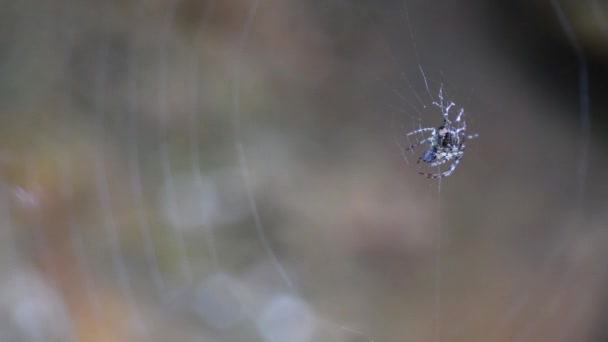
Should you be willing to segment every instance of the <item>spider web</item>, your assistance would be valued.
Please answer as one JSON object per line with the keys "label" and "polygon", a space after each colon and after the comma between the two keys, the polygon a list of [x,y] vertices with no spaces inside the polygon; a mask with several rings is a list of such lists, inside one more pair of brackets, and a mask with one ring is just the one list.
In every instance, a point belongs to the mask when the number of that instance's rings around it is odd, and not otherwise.
{"label": "spider web", "polygon": [[[387,1],[383,3],[255,0],[223,1],[47,2],[10,1],[1,17],[11,30],[0,34],[7,51],[0,53],[3,120],[1,168],[0,340],[16,341],[298,341],[423,341],[482,340],[552,341],[595,340],[606,333],[597,327],[605,310],[605,214],[601,211],[606,188],[599,159],[592,140],[593,78],[582,38],[572,8],[554,0],[549,8],[576,57],[558,67],[568,70],[552,79],[545,70],[529,72],[499,48],[498,33],[484,35],[490,13],[480,4]],[[428,135],[406,133],[440,125],[447,111],[454,122],[467,121],[467,135],[478,133],[452,176],[431,181],[416,172],[442,172],[450,162],[434,170],[415,163],[429,145],[406,151]],[[591,0],[583,4],[605,38],[607,8]]]}
{"label": "spider web", "polygon": [[[578,100],[580,104],[579,115],[580,119],[577,145],[578,151],[575,166],[572,202],[569,198],[562,200],[569,209],[572,221],[579,222],[562,225],[557,234],[552,235],[551,251],[540,258],[540,267],[543,271],[529,284],[521,285],[524,290],[511,294],[517,304],[506,310],[505,317],[496,319],[499,327],[492,338],[496,338],[506,326],[513,326],[521,317],[530,316],[535,318],[530,321],[522,324],[525,328],[518,334],[513,334],[516,340],[538,340],[540,335],[542,340],[570,340],[574,334],[582,334],[593,339],[593,333],[589,334],[584,329],[576,331],[575,325],[589,326],[584,315],[585,310],[591,310],[590,298],[595,295],[586,295],[585,304],[578,306],[577,323],[567,327],[561,326],[550,333],[552,321],[560,318],[559,308],[568,300],[553,299],[550,304],[538,299],[538,291],[549,288],[555,292],[567,291],[578,287],[593,286],[592,283],[605,281],[591,276],[579,282],[574,274],[580,274],[581,270],[560,269],[560,264],[575,247],[573,241],[581,240],[581,234],[573,233],[571,224],[594,226],[586,220],[585,213],[588,209],[587,197],[585,190],[589,174],[588,170],[590,163],[589,152],[591,136],[590,90],[588,58],[583,51],[570,22],[558,1],[553,1],[550,8],[554,13],[574,50],[577,61],[578,77]],[[402,106],[390,106],[398,113],[396,117],[409,117],[409,124],[403,124],[398,127],[398,145],[405,161],[410,166],[421,154],[408,151],[406,147],[419,144],[425,136],[418,134],[405,134],[427,127],[435,127],[439,124],[425,123],[432,112],[429,108],[445,112],[447,108],[441,105],[433,97],[433,92],[429,92],[429,80],[419,61],[427,59],[419,56],[411,23],[407,25],[415,55],[409,58],[418,61],[419,76],[424,85],[410,81],[417,76],[415,71],[402,75],[404,85],[397,89],[391,89],[402,102]],[[446,259],[444,249],[455,250],[453,238],[444,236],[459,234],[453,229],[459,225],[441,215],[437,223],[436,252],[435,307],[435,340],[445,339],[450,340],[455,336],[450,334],[450,328],[444,326],[442,316],[449,316],[442,313],[442,298],[454,295],[444,289],[454,280],[444,278]],[[603,27],[603,10],[590,1],[590,13]],[[468,99],[472,107],[462,110],[487,115],[484,111],[477,109],[482,103],[475,103],[480,99]],[[436,199],[438,211],[447,210],[443,204],[442,183],[438,182],[437,189],[440,198]],[[439,90],[435,97],[443,93],[444,81],[432,81]],[[559,278],[559,282],[550,286],[546,285],[547,278]],[[542,307],[536,312],[529,307],[535,302]],[[537,221],[537,225],[553,226],[555,223]],[[589,253],[593,253],[593,246],[587,246]],[[578,11],[584,11],[588,7],[582,6]],[[430,102],[438,108],[433,108],[427,103]],[[456,103],[448,100],[448,106]],[[406,14],[408,22],[411,18]]]}

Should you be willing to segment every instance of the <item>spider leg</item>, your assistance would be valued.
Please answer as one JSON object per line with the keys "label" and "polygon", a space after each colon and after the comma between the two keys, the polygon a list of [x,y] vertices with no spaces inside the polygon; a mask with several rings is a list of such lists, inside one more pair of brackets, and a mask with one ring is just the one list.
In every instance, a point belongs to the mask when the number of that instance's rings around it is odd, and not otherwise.
{"label": "spider leg", "polygon": [[439,178],[446,177],[451,175],[462,158],[462,154],[461,156],[456,157],[453,162],[449,169],[444,172],[436,174],[433,174],[420,172],[418,173],[425,176],[428,178]]}
{"label": "spider leg", "polygon": [[[461,120],[461,118],[464,113],[464,108],[461,108],[458,113],[456,120],[456,122],[460,122]],[[466,128],[466,123],[465,126]]]}
{"label": "spider leg", "polygon": [[443,164],[452,159],[445,157],[440,160],[432,163],[431,162],[430,167],[435,167]]}
{"label": "spider leg", "polygon": [[422,144],[432,141],[434,137],[434,135],[433,135],[430,137],[420,141],[415,144],[412,145],[405,149],[405,151],[410,150]]}
{"label": "spider leg", "polygon": [[422,128],[417,130],[406,134],[406,136],[410,136],[419,133],[429,131],[435,131],[435,128]]}
{"label": "spider leg", "polygon": [[[459,150],[458,154],[455,158],[453,163],[452,164],[449,169],[444,172],[436,174],[433,174],[420,172],[418,173],[425,176],[428,178],[441,178],[446,177],[451,175],[459,163],[463,156],[466,145],[465,144],[466,137],[464,137],[462,142],[459,146],[458,150]],[[431,166],[433,166],[432,163]],[[440,162],[435,162],[438,163]]]}
{"label": "spider leg", "polygon": [[452,123],[450,119],[449,121],[449,112],[450,108],[455,104],[452,102],[444,109],[442,106],[442,114],[444,118],[444,124],[451,125]]}
{"label": "spider leg", "polygon": [[450,110],[455,104],[454,102],[450,102],[446,108],[445,107],[444,116],[447,120]]}
{"label": "spider leg", "polygon": [[[444,118],[444,124],[450,124],[452,123],[450,119],[449,118],[449,114],[452,107],[455,106],[455,103],[451,101],[450,102],[446,104],[444,97],[443,90],[443,85],[441,85],[438,97],[439,97],[439,101],[434,101],[433,104],[441,109],[442,114]],[[459,122],[462,115],[465,109],[461,109],[458,114],[456,121]]]}

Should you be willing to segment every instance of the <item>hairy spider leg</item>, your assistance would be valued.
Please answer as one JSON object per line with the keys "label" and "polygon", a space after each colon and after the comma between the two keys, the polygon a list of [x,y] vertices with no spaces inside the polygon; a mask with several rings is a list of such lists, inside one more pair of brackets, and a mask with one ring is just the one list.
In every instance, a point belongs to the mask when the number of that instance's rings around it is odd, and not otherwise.
{"label": "hairy spider leg", "polygon": [[430,136],[430,137],[420,141],[415,144],[414,144],[404,150],[410,150],[420,145],[425,143],[430,142],[434,139],[435,135]]}
{"label": "hairy spider leg", "polygon": [[[457,116],[456,121],[456,122],[460,122],[461,118],[464,113],[464,108],[461,108]],[[466,123],[463,123],[465,127],[466,127]]]}
{"label": "hairy spider leg", "polygon": [[440,108],[441,108],[443,114],[443,108],[444,110],[443,103],[443,84],[441,84],[438,96],[440,100],[439,103],[437,101],[433,101],[433,103],[432,104]]}
{"label": "hairy spider leg", "polygon": [[[470,135],[468,135],[464,136],[468,139],[474,139],[479,137],[479,135],[477,132],[476,134]],[[464,126],[456,130],[456,132],[457,134],[461,132],[466,130],[466,123]]]}
{"label": "hairy spider leg", "polygon": [[409,133],[405,136],[411,136],[411,135],[419,133],[428,131],[432,131],[434,135],[436,129],[434,128],[422,128],[415,131]]}
{"label": "hairy spider leg", "polygon": [[[449,115],[450,110],[455,104],[454,102],[450,102],[450,104],[445,108],[444,113],[445,114],[443,114],[446,119],[450,116]],[[459,121],[458,119],[457,121]]]}
{"label": "hairy spider leg", "polygon": [[[438,161],[436,161],[430,164],[430,167],[435,167],[443,164],[451,160],[453,158],[449,158],[445,157]],[[461,153],[458,153],[458,156],[461,156]]]}
{"label": "hairy spider leg", "polygon": [[448,170],[442,173],[436,174],[432,174],[419,172],[419,174],[426,176],[428,178],[442,178],[451,175],[462,158],[462,156],[459,156],[454,159],[454,161]]}
{"label": "hairy spider leg", "polygon": [[418,173],[425,176],[428,178],[439,178],[446,177],[452,174],[455,169],[462,158],[464,154],[465,146],[465,139],[463,139],[463,141],[459,146],[458,150],[460,151],[458,156],[454,159],[454,161],[450,167],[449,169],[444,172],[436,174],[433,174],[420,172]]}
{"label": "hairy spider leg", "polygon": [[[441,160],[430,163],[431,168],[432,167],[440,165],[450,160],[451,159],[443,158]],[[417,163],[418,163],[424,158],[420,157]]]}
{"label": "hairy spider leg", "polygon": [[[440,88],[439,95],[438,94],[439,100],[439,102],[435,101],[434,100],[433,104],[441,109],[442,114],[444,118],[444,123],[446,123],[451,124],[451,120],[449,120],[449,113],[451,109],[455,104],[454,102],[450,102],[447,106],[444,106],[443,83]],[[464,111],[465,110],[461,108],[461,109],[458,116],[456,121],[460,121],[460,118]]]}

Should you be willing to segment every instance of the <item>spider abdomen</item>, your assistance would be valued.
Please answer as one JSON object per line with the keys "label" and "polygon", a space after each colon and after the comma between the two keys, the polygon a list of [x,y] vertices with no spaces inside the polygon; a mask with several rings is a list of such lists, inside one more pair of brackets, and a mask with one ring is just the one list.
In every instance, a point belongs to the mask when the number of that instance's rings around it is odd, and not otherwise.
{"label": "spider abdomen", "polygon": [[427,163],[430,163],[434,161],[437,157],[437,155],[435,151],[433,150],[426,150],[423,155],[422,158],[423,161]]}

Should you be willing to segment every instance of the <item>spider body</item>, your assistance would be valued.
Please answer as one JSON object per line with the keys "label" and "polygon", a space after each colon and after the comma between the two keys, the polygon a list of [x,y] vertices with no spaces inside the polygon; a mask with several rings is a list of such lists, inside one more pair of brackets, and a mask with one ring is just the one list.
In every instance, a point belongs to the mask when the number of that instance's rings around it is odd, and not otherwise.
{"label": "spider body", "polygon": [[465,150],[465,142],[467,138],[471,139],[477,137],[477,134],[471,135],[465,135],[466,123],[461,119],[464,112],[461,108],[455,120],[456,125],[449,120],[449,112],[451,107],[455,105],[452,101],[446,106],[443,105],[443,94],[441,90],[439,95],[440,103],[434,102],[433,104],[441,108],[444,119],[443,125],[437,128],[421,128],[406,135],[409,136],[425,132],[431,132],[430,136],[407,148],[406,150],[411,150],[420,145],[425,144],[429,144],[429,148],[424,152],[417,162],[423,161],[433,167],[438,166],[447,162],[453,160],[451,166],[444,172],[434,174],[419,172],[421,174],[429,178],[441,178],[451,175],[462,158]]}
{"label": "spider body", "polygon": [[437,157],[437,154],[435,150],[433,149],[428,149],[430,150],[426,150],[421,158],[423,162],[429,163],[433,162]]}

